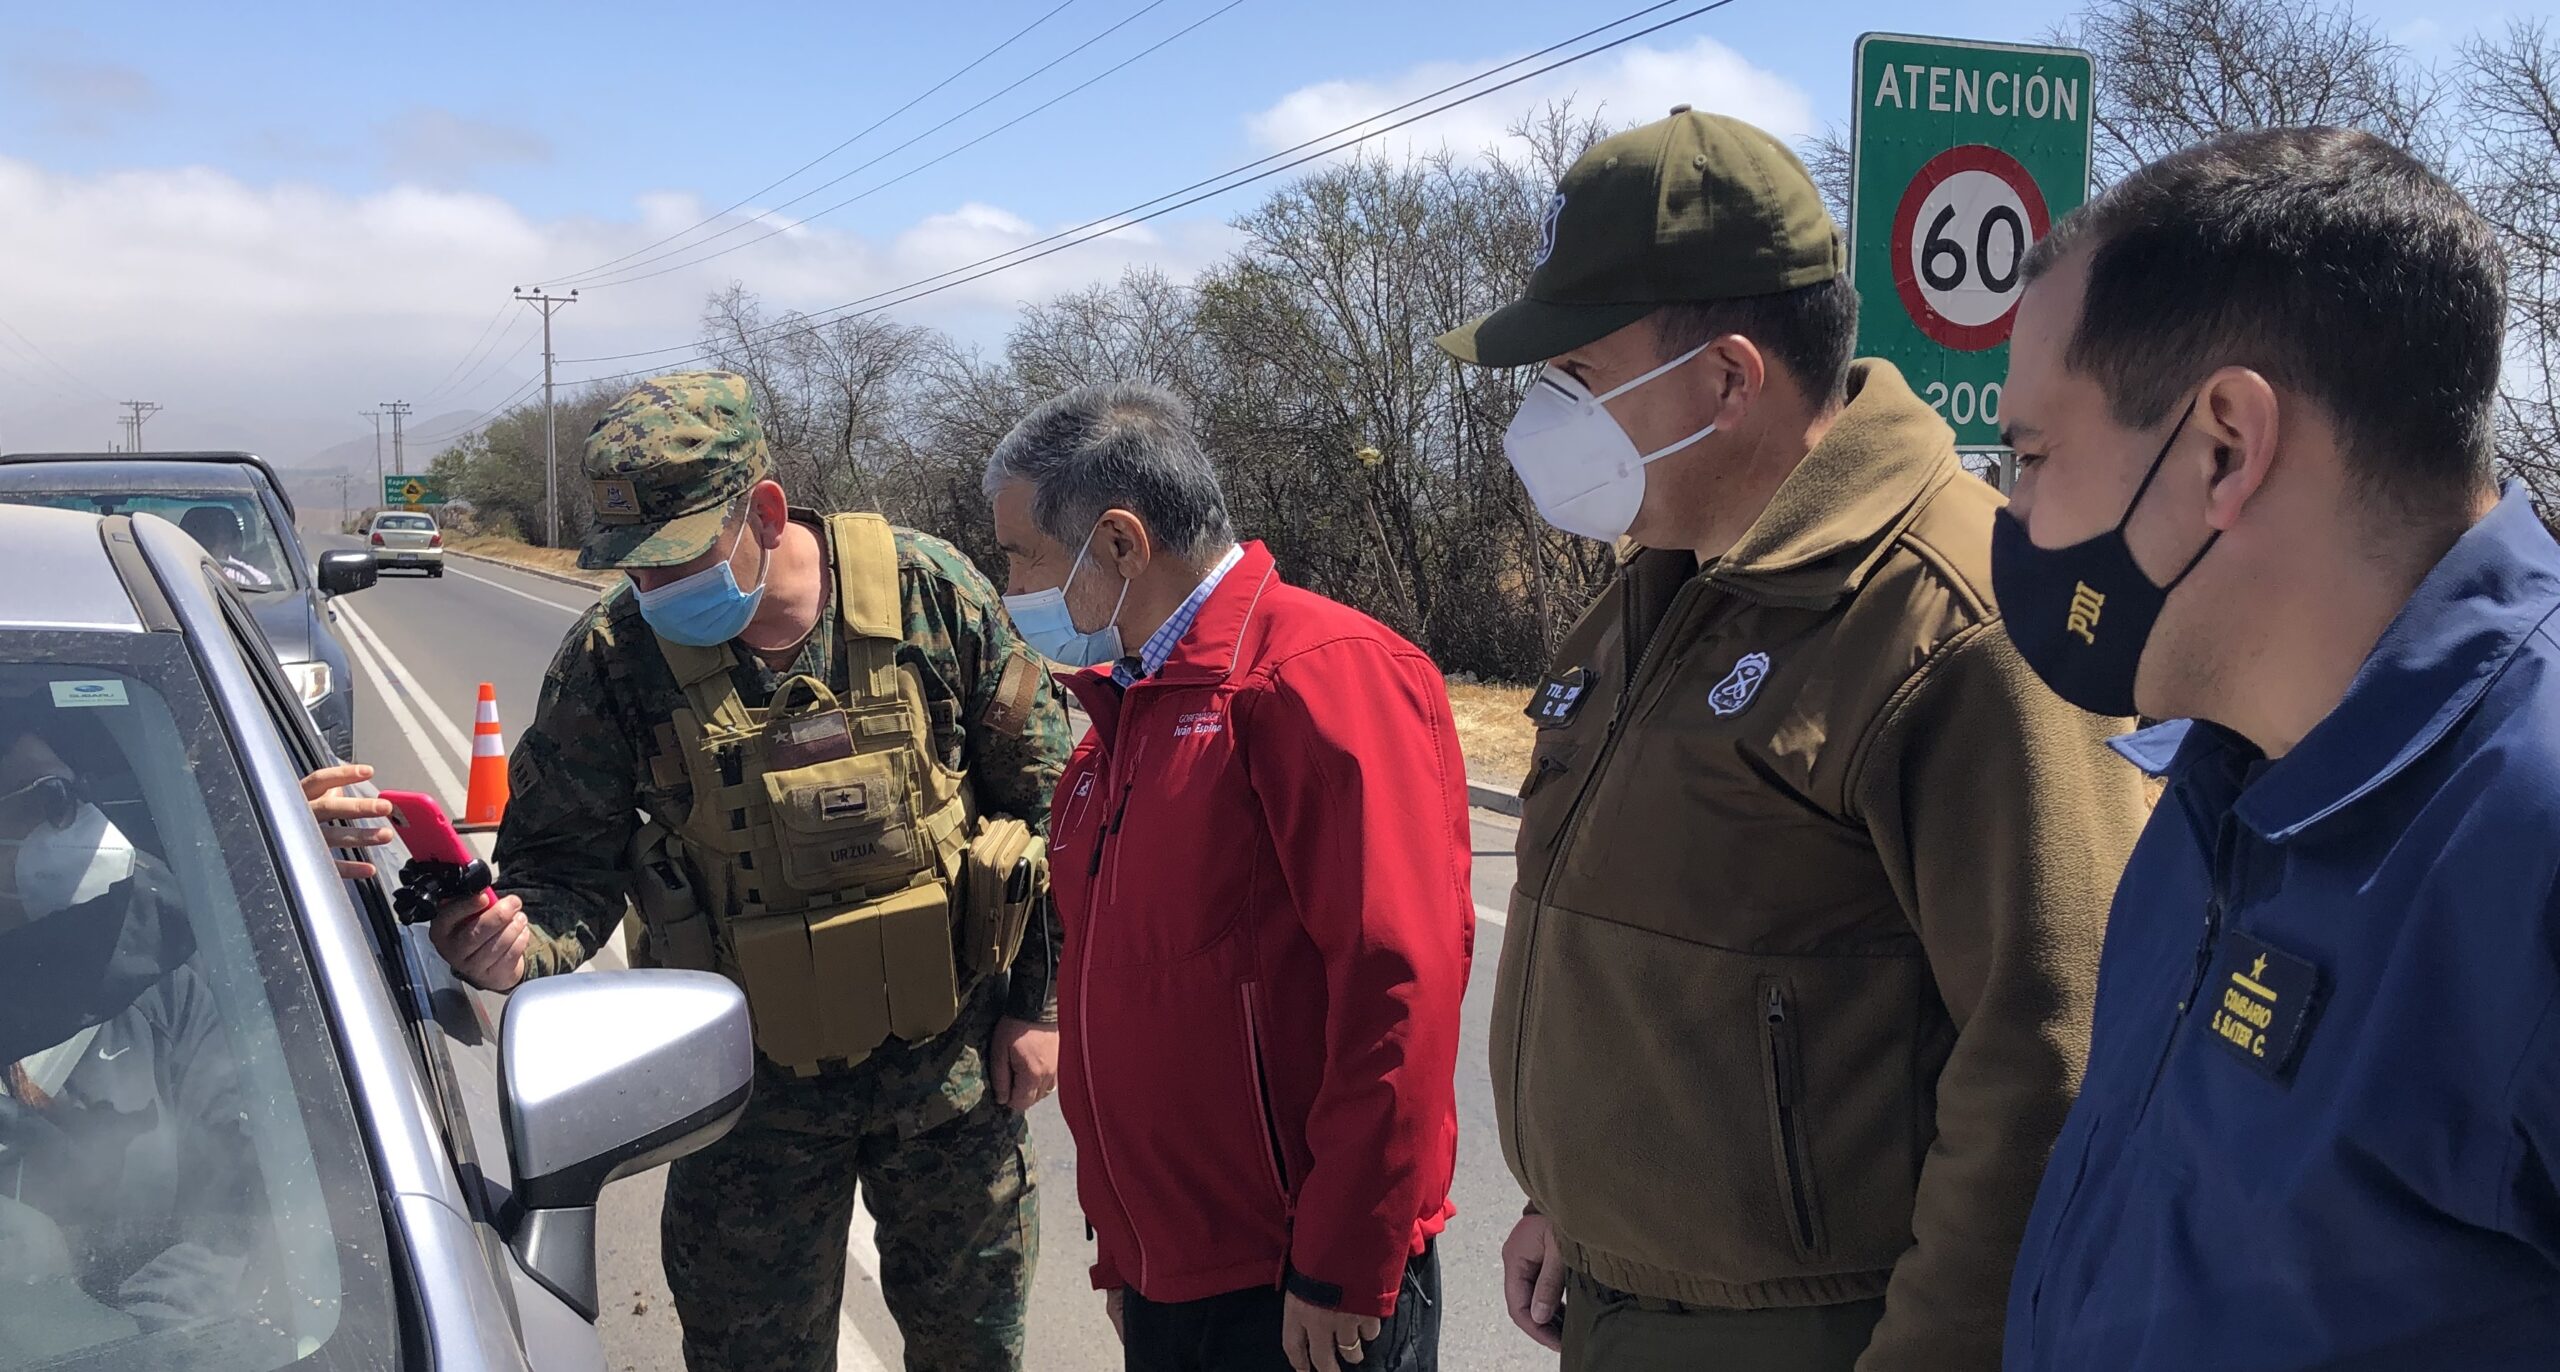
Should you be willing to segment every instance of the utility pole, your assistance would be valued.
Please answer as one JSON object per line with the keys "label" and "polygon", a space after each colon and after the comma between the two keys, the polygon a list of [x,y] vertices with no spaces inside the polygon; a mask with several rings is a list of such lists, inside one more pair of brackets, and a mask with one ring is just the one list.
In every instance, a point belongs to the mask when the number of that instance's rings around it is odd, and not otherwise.
{"label": "utility pole", "polygon": [[556,547],[560,545],[557,503],[557,480],[556,419],[554,409],[554,356],[551,321],[556,309],[575,302],[579,291],[572,289],[566,297],[554,297],[538,286],[529,292],[519,286],[513,298],[539,308],[543,318],[544,340],[546,447],[546,547]]}
{"label": "utility pole", "polygon": [[373,490],[378,493],[382,490],[384,472],[381,424],[381,411],[358,412],[360,417],[372,419],[376,443],[377,479]]}
{"label": "utility pole", "polygon": [[406,475],[403,427],[404,416],[414,409],[408,401],[382,402],[382,411],[389,415],[392,421],[393,474]]}
{"label": "utility pole", "polygon": [[142,452],[141,429],[148,418],[162,408],[158,403],[128,400],[117,403],[129,413],[122,422],[127,435],[127,442],[124,450],[128,452]]}

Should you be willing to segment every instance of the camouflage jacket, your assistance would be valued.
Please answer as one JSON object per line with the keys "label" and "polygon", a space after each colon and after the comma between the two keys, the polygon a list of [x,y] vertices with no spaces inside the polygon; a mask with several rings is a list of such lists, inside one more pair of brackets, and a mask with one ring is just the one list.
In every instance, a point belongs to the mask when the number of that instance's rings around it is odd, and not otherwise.
{"label": "camouflage jacket", "polygon": [[[529,977],[573,970],[607,942],[625,913],[629,887],[625,853],[644,812],[675,825],[691,806],[690,784],[656,785],[647,762],[648,739],[685,701],[627,582],[608,593],[572,627],[550,667],[532,725],[518,738],[508,773],[512,794],[493,852],[500,893],[521,896],[536,934],[527,955]],[[1043,670],[1028,720],[1015,733],[1005,730],[997,691],[1008,657],[1033,651],[1017,637],[994,588],[964,555],[944,541],[902,528],[895,531],[906,633],[897,655],[920,675],[944,762],[967,772],[983,813],[1015,816],[1045,831],[1050,798],[1072,744],[1058,693]],[[833,594],[791,671],[778,674],[734,644],[736,683],[746,705],[762,709],[785,676],[808,673],[846,691]],[[1045,902],[1040,926],[1030,930],[1012,967],[1003,1013],[1033,1022],[1052,1019],[1058,930]],[[794,509],[794,520],[814,527],[817,515]]]}

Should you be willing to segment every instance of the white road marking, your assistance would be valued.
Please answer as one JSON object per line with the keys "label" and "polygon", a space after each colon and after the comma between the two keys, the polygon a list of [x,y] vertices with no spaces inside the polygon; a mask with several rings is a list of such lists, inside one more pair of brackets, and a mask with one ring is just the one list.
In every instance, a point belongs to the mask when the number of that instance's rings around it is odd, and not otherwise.
{"label": "white road marking", "polygon": [[592,598],[586,603],[569,605],[544,596],[448,565],[445,570],[447,574],[497,589],[554,610],[574,616],[582,613],[593,603]]}
{"label": "white road marking", "polygon": [[[888,1372],[887,1366],[852,1319],[849,1305],[840,1308],[839,1321],[838,1364],[840,1372]],[[876,1288],[880,1281],[874,1222],[858,1196],[848,1237],[849,1256]]]}
{"label": "white road marking", "polygon": [[[370,679],[375,695],[388,708],[439,793],[439,799],[450,808],[456,808],[466,789],[444,750],[395,683],[392,672],[377,659],[368,634],[350,633],[347,644],[358,665]],[[343,606],[338,608],[342,618],[352,621],[352,614]],[[485,835],[467,835],[474,842],[484,839]]]}
{"label": "white road marking", "polygon": [[[455,724],[446,711],[434,705],[432,697],[371,629],[367,621],[350,606],[340,604],[338,611],[358,639],[362,640],[407,695],[427,710],[428,719],[447,750],[442,756],[463,760],[465,766],[471,755],[470,736]],[[457,799],[464,794],[465,788],[456,784],[450,793]]]}
{"label": "white road marking", "polygon": [[1497,927],[1504,927],[1507,923],[1507,916],[1505,911],[1484,904],[1476,901],[1474,909],[1479,921],[1490,923]]}

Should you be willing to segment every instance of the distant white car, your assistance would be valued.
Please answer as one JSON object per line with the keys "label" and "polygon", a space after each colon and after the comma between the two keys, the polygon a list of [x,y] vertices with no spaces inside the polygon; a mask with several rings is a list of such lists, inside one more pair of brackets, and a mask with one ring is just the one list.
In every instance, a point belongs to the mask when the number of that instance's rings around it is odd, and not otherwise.
{"label": "distant white car", "polygon": [[382,512],[375,516],[369,528],[368,545],[382,571],[396,568],[422,570],[432,577],[442,577],[444,553],[441,533],[433,517],[424,513]]}

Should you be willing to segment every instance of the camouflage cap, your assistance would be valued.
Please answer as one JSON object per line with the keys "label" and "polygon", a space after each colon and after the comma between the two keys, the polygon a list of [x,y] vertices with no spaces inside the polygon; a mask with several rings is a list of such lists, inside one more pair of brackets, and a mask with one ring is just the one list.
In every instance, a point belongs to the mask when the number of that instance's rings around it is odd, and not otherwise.
{"label": "camouflage cap", "polygon": [[660,375],[641,384],[608,408],[587,437],[584,460],[597,527],[582,544],[578,565],[589,570],[678,566],[711,550],[734,502],[770,474],[769,451],[746,379],[730,372],[698,371]]}
{"label": "camouflage cap", "polygon": [[1436,340],[1461,362],[1501,368],[1545,361],[1593,343],[1663,306],[1776,293],[1833,279],[1845,271],[1844,242],[1807,171],[1781,141],[1748,123],[1682,106],[1665,119],[1604,139],[1577,159],[1546,208],[1524,296]]}

